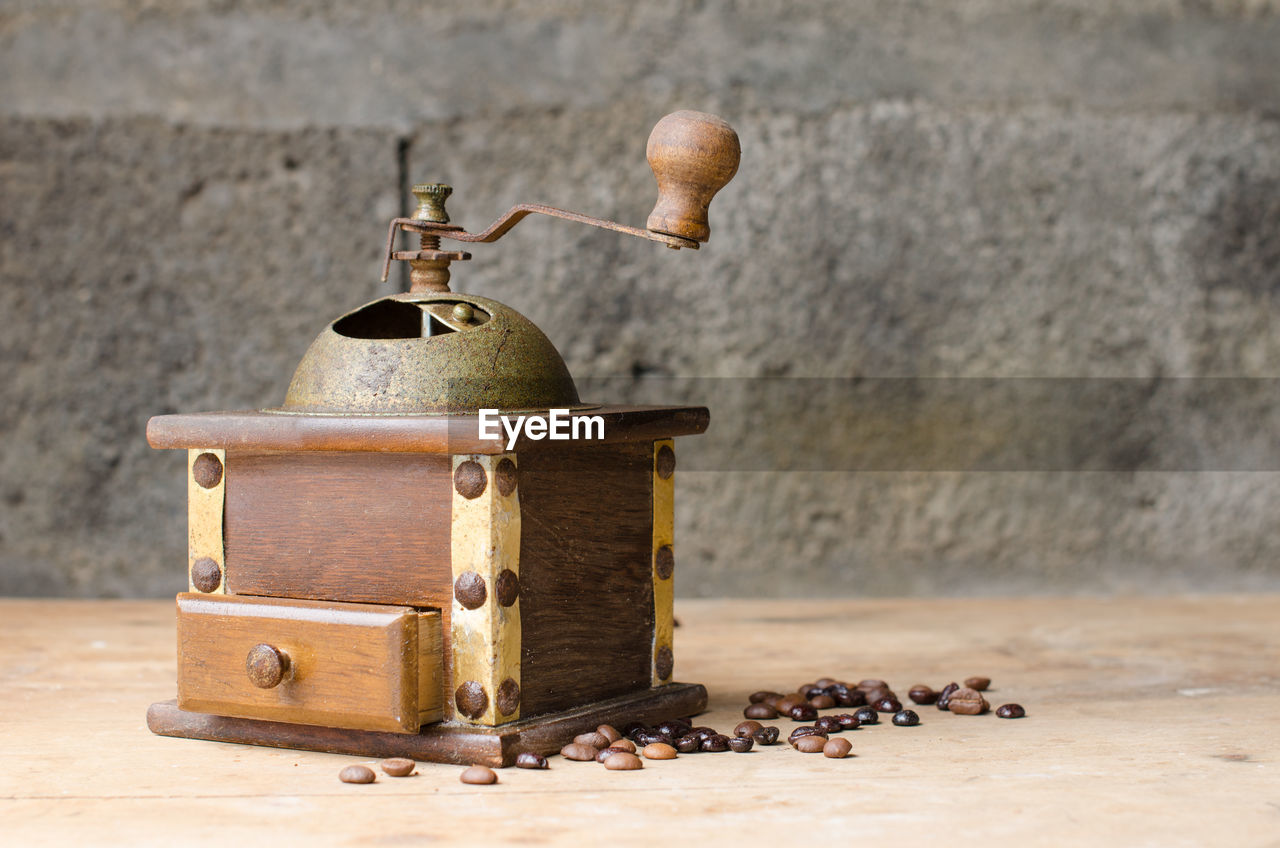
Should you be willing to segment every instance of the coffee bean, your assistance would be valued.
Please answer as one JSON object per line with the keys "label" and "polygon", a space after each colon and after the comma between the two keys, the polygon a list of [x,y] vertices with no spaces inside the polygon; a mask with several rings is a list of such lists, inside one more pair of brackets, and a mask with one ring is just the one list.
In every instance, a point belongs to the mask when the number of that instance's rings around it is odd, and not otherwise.
{"label": "coffee bean", "polygon": [[714,728],[703,726],[692,728],[691,733],[696,736],[699,740],[704,742],[708,739],[715,736],[720,735]]}
{"label": "coffee bean", "polygon": [[339,774],[339,780],[344,783],[361,784],[375,783],[376,777],[375,771],[363,765],[350,765],[342,769]]}
{"label": "coffee bean", "polygon": [[1026,715],[1025,710],[1021,705],[1014,703],[1001,705],[995,712],[998,718],[1012,719],[1021,718]]}
{"label": "coffee bean", "polygon": [[809,736],[820,736],[827,739],[827,734],[814,726],[803,726],[792,731],[788,738],[788,742],[793,745],[800,739]]}
{"label": "coffee bean", "polygon": [[643,763],[641,759],[633,753],[619,752],[607,758],[603,763],[606,769],[613,770],[635,770],[643,768]]}
{"label": "coffee bean", "polygon": [[918,684],[910,688],[908,696],[911,701],[918,705],[927,705],[935,703],[938,698],[938,693],[928,686],[923,684]]}
{"label": "coffee bean", "polygon": [[844,758],[848,756],[852,747],[851,743],[847,739],[841,738],[828,740],[821,749],[824,756],[828,758]]}
{"label": "coffee bean", "polygon": [[920,722],[918,714],[910,709],[904,709],[895,713],[892,719],[892,723],[897,726],[917,726]]}
{"label": "coffee bean", "polygon": [[990,687],[991,679],[987,677],[982,677],[976,676],[965,679],[963,686],[979,692],[985,691]]}
{"label": "coffee bean", "polygon": [[864,679],[857,684],[856,688],[865,692],[870,690],[881,689],[887,689],[888,685],[885,681],[876,679]]}
{"label": "coffee bean", "polygon": [[667,737],[653,730],[644,730],[636,733],[632,738],[636,745],[642,747],[658,742],[666,742],[670,741]]}
{"label": "coffee bean", "polygon": [[865,693],[867,704],[874,705],[879,701],[888,698],[897,698],[896,693],[889,689],[885,688],[878,688],[880,689],[871,690]]}
{"label": "coffee bean", "polygon": [[[674,745],[677,751],[682,754],[695,753],[699,751],[701,747],[701,740],[697,737],[693,735],[687,735],[675,741]],[[654,746],[648,745],[645,750]],[[664,743],[653,743],[656,744],[666,744]]]}
{"label": "coffee bean", "polygon": [[739,723],[734,730],[734,736],[739,737],[748,737],[752,735],[763,727],[760,722],[749,720]]}
{"label": "coffee bean", "polygon": [[760,702],[774,708],[775,710],[779,709],[779,705],[782,701],[787,696],[775,693],[772,693]]}
{"label": "coffee bean", "polygon": [[800,703],[792,707],[787,714],[794,721],[812,721],[817,718],[818,712],[815,708],[806,703]]}
{"label": "coffee bean", "polygon": [[545,756],[532,752],[525,752],[518,755],[515,762],[516,767],[526,769],[547,769],[549,764]]}
{"label": "coffee bean", "polygon": [[989,704],[980,692],[967,687],[963,687],[954,691],[950,696],[948,704],[949,710],[953,713],[965,715],[976,715],[984,713],[989,709]]}
{"label": "coffee bean", "polygon": [[792,694],[784,697],[777,703],[776,708],[780,714],[787,715],[792,708],[798,705],[807,705],[807,698],[799,694]]}
{"label": "coffee bean", "polygon": [[941,690],[935,703],[938,710],[947,711],[949,708],[949,700],[952,694],[960,688],[958,683],[953,682],[948,684]]}
{"label": "coffee bean", "polygon": [[390,758],[381,761],[380,766],[383,772],[392,777],[402,777],[410,775],[414,770],[416,766],[415,760],[404,758]]}
{"label": "coffee bean", "polygon": [[808,683],[797,688],[797,693],[801,695],[806,699],[810,699],[822,693],[824,687],[815,683]]}
{"label": "coffee bean", "polygon": [[634,748],[629,752],[625,748],[609,746],[611,747],[600,750],[594,758],[597,763],[602,763],[607,759],[612,756],[623,753],[634,753]]}
{"label": "coffee bean", "polygon": [[647,730],[648,726],[641,722],[634,721],[627,724],[623,727],[621,732],[625,737],[634,739],[634,735],[640,731]]}
{"label": "coffee bean", "polygon": [[817,694],[808,701],[809,705],[818,710],[827,709],[835,707],[836,703],[835,699],[825,694]]}
{"label": "coffee bean", "polygon": [[590,761],[594,759],[599,749],[589,745],[578,743],[572,743],[563,747],[560,752],[562,756],[569,760],[578,761]]}
{"label": "coffee bean", "polygon": [[465,784],[478,785],[489,785],[498,783],[498,775],[491,769],[481,765],[475,765],[468,768],[461,773],[460,778],[461,782]]}
{"label": "coffee bean", "polygon": [[755,742],[762,745],[772,745],[777,742],[779,735],[779,731],[777,727],[770,726],[768,727],[763,727],[751,735]]}
{"label": "coffee bean", "polygon": [[873,708],[878,712],[893,713],[902,709],[902,704],[894,697],[885,697],[876,701]]}
{"label": "coffee bean", "polygon": [[648,759],[663,760],[677,758],[677,749],[670,744],[662,743],[655,743],[645,747],[642,752],[644,757]]}
{"label": "coffee bean", "polygon": [[690,729],[688,725],[669,720],[660,723],[653,729],[668,740],[678,738],[686,733]]}
{"label": "coffee bean", "polygon": [[852,714],[840,714],[832,717],[837,720],[843,730],[850,730],[858,728],[860,724],[859,719]]}
{"label": "coffee bean", "polygon": [[779,715],[777,710],[766,703],[754,703],[745,708],[743,712],[744,717],[750,719],[776,719]]}
{"label": "coffee bean", "polygon": [[828,677],[819,678],[815,683],[815,685],[821,688],[825,689],[828,687],[832,686],[838,682],[836,679]]}
{"label": "coffee bean", "polygon": [[608,747],[610,740],[597,732],[592,731],[587,733],[580,734],[574,738],[574,742],[578,744],[588,745],[597,749]]}
{"label": "coffee bean", "polygon": [[817,753],[823,751],[827,741],[826,737],[818,736],[804,736],[792,743],[795,749],[803,753]]}
{"label": "coffee bean", "polygon": [[879,720],[877,711],[873,707],[868,706],[857,709],[853,715],[861,725],[877,724]]}
{"label": "coffee bean", "polygon": [[609,748],[619,749],[628,752],[634,753],[636,750],[636,745],[630,740],[624,738],[620,738],[612,742],[609,746]]}
{"label": "coffee bean", "polygon": [[754,741],[750,736],[744,737],[732,737],[728,739],[728,746],[733,752],[740,753],[750,752],[754,745]]}
{"label": "coffee bean", "polygon": [[701,744],[701,750],[705,752],[724,752],[729,750],[729,737],[717,734],[703,740]]}
{"label": "coffee bean", "polygon": [[607,741],[611,744],[622,738],[622,734],[616,729],[609,725],[600,725],[596,730],[597,733],[605,737]]}
{"label": "coffee bean", "polygon": [[761,703],[766,701],[769,697],[781,697],[780,693],[764,690],[751,694],[748,699],[751,704]]}
{"label": "coffee bean", "polygon": [[839,707],[848,708],[863,706],[867,704],[865,693],[855,688],[846,687],[842,689],[837,688],[833,695]]}
{"label": "coffee bean", "polygon": [[842,732],[844,728],[836,717],[832,716],[824,716],[819,718],[814,722],[814,726],[823,732],[829,734]]}

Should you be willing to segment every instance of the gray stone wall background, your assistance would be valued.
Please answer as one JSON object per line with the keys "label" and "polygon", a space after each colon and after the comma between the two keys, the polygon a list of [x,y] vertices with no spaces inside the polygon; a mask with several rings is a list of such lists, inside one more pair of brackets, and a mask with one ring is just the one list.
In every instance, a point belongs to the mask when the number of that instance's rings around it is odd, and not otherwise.
{"label": "gray stone wall background", "polygon": [[[1263,0],[1041,0],[881,2],[423,3],[0,2],[0,487],[0,593],[87,596],[168,595],[185,587],[183,457],[148,449],[142,430],[153,413],[276,405],[307,343],[328,320],[379,294],[378,257],[386,220],[406,208],[409,181],[451,182],[454,220],[476,230],[518,201],[539,201],[641,225],[655,196],[642,145],[656,118],[678,107],[718,112],[738,128],[744,152],[740,174],[712,205],[712,242],[699,253],[677,252],[560,222],[531,219],[454,271],[455,287],[507,301],[545,329],[578,377],[623,396],[710,403],[713,430],[683,443],[678,505],[678,590],[684,595],[953,594],[1280,589],[1275,379],[1280,371],[1280,4]],[[1074,426],[1064,463],[822,470],[802,463],[809,442],[821,458],[816,406],[758,417],[760,397],[733,389],[755,378],[1134,378],[1152,387],[1089,425],[1043,414],[1047,433]],[[1253,377],[1223,433],[1168,399],[1169,378]],[[964,406],[965,430],[996,445],[1023,412],[978,392]],[[835,439],[882,438],[901,455],[915,444],[863,408]],[[1112,464],[1087,461],[1129,415],[1152,421]],[[1205,462],[1200,444],[1214,440],[1260,446],[1224,462]],[[955,419],[929,407],[911,419],[920,433]],[[735,466],[734,446],[764,460]]]}

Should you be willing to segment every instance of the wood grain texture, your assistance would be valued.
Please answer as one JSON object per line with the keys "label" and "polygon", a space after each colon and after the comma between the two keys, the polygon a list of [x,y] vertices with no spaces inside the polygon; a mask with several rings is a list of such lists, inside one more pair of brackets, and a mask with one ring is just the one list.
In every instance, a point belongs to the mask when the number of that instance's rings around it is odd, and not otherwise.
{"label": "wood grain texture", "polygon": [[912,846],[959,840],[981,846],[1270,846],[1276,841],[1275,768],[1280,759],[1280,690],[1274,667],[1280,637],[1280,595],[1232,596],[829,600],[678,600],[680,651],[677,676],[706,683],[711,701],[698,724],[732,729],[750,691],[791,686],[823,675],[884,678],[900,691],[918,681],[935,685],[977,674],[992,677],[992,703],[1019,702],[1028,718],[1012,721],[921,710],[922,726],[898,729],[886,723],[845,734],[857,755],[841,761],[802,755],[782,744],[745,753],[685,756],[622,774],[552,756],[549,771],[502,770],[497,787],[464,787],[457,766],[422,764],[418,776],[353,787],[336,781],[341,767],[393,753],[366,749],[361,760],[332,754],[197,742],[150,734],[142,718],[150,702],[172,697],[175,643],[172,601],[0,601],[0,693],[5,741],[0,746],[0,815],[6,845],[238,846],[325,845],[402,844],[583,846],[607,839],[611,845],[729,845],[850,841]]}
{"label": "wood grain texture", "polygon": [[446,706],[455,721],[490,726],[515,720],[520,716],[519,706],[507,711],[500,709],[499,689],[508,681],[518,687],[521,683],[521,608],[519,600],[507,607],[500,604],[496,581],[504,571],[520,574],[521,514],[519,487],[503,494],[496,471],[500,463],[516,463],[515,455],[462,455],[451,458],[454,471],[469,462],[483,471],[483,488],[478,495],[469,498],[455,490],[452,499],[451,551],[454,581],[468,572],[478,576],[486,588],[484,602],[470,609],[454,597],[451,612],[450,692],[463,685],[477,685],[484,696],[483,709],[476,715],[467,715],[455,700]]}
{"label": "wood grain texture", "polygon": [[[227,477],[225,451],[217,448],[199,448],[188,451],[188,472],[187,479],[188,501],[188,589],[193,592],[198,590],[191,573],[195,563],[203,558],[208,558],[218,565],[223,574],[219,584],[210,594],[226,594],[224,531],[224,503]],[[207,488],[196,481],[194,470],[197,460],[206,452],[222,463],[223,469],[216,485]]]}
{"label": "wood grain texture", "polygon": [[675,474],[671,473],[664,478],[658,471],[658,453],[664,448],[674,451],[673,439],[654,441],[652,448],[653,464],[651,474],[652,500],[652,547],[651,551],[654,615],[652,646],[652,682],[656,687],[671,680],[670,668],[665,675],[660,672],[659,652],[665,649],[671,655],[674,651],[674,577],[669,575],[664,578],[658,572],[657,562],[658,552],[666,545],[674,550],[674,496]]}
{"label": "wood grain texture", "polygon": [[449,531],[452,484],[448,457],[438,455],[307,452],[233,454],[230,461],[234,469],[226,495],[227,590],[236,594],[374,603],[449,609],[451,594]]}
{"label": "wood grain texture", "polygon": [[[290,414],[267,411],[230,411],[166,415],[150,418],[147,427],[148,444],[156,448],[191,448],[213,446],[233,451],[330,451],[459,454],[498,454],[507,452],[506,442],[479,439],[477,416],[417,416],[413,415],[357,416]],[[705,432],[710,419],[706,407],[624,406],[601,406],[574,413],[605,418],[604,443],[637,442]],[[520,437],[515,449],[518,454],[557,449],[561,443]]]}
{"label": "wood grain texture", "polygon": [[[424,711],[433,718],[440,716],[440,615],[399,607],[227,596],[221,598],[185,593],[178,596],[178,703],[185,710],[241,717],[359,729],[409,733],[418,731]],[[288,670],[282,682],[270,688],[257,688],[246,675],[245,658],[257,645],[267,645],[288,657]],[[420,626],[436,632],[420,641]],[[425,693],[430,702],[419,704]],[[423,657],[420,646],[431,652]]]}
{"label": "wood grain texture", "polygon": [[653,619],[651,496],[652,442],[636,445],[582,446],[520,454],[522,656],[521,665],[524,684],[523,715],[535,715],[650,687]]}

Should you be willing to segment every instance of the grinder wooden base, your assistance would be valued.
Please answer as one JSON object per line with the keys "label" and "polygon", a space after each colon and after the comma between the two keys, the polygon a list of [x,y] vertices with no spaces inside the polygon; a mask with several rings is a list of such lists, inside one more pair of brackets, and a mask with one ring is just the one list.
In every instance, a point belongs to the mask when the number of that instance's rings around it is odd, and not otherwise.
{"label": "grinder wooden base", "polygon": [[443,723],[430,725],[417,734],[361,731],[229,717],[180,710],[173,700],[152,704],[147,713],[148,728],[158,735],[381,758],[406,757],[419,761],[500,767],[512,765],[518,753],[554,754],[577,735],[594,729],[601,724],[620,726],[635,721],[654,723],[668,718],[692,716],[706,709],[707,693],[701,684],[674,683],[569,710],[535,717],[492,728]]}

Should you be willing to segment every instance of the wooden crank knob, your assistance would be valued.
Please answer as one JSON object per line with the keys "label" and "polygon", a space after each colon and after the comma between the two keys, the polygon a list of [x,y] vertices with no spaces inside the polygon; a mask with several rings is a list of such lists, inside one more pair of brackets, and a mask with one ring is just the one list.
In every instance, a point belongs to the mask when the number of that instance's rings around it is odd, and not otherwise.
{"label": "wooden crank knob", "polygon": [[249,651],[246,660],[246,672],[251,682],[257,687],[265,689],[273,688],[283,682],[289,672],[290,662],[288,655],[281,650],[271,645],[263,643],[255,646]]}
{"label": "wooden crank knob", "polygon": [[737,171],[740,159],[740,146],[737,134],[729,124],[717,116],[700,112],[683,110],[666,115],[654,127],[647,142],[646,155],[657,181],[659,193],[658,201],[647,220],[647,230],[703,242],[709,239],[708,208],[713,196],[730,181]]}

